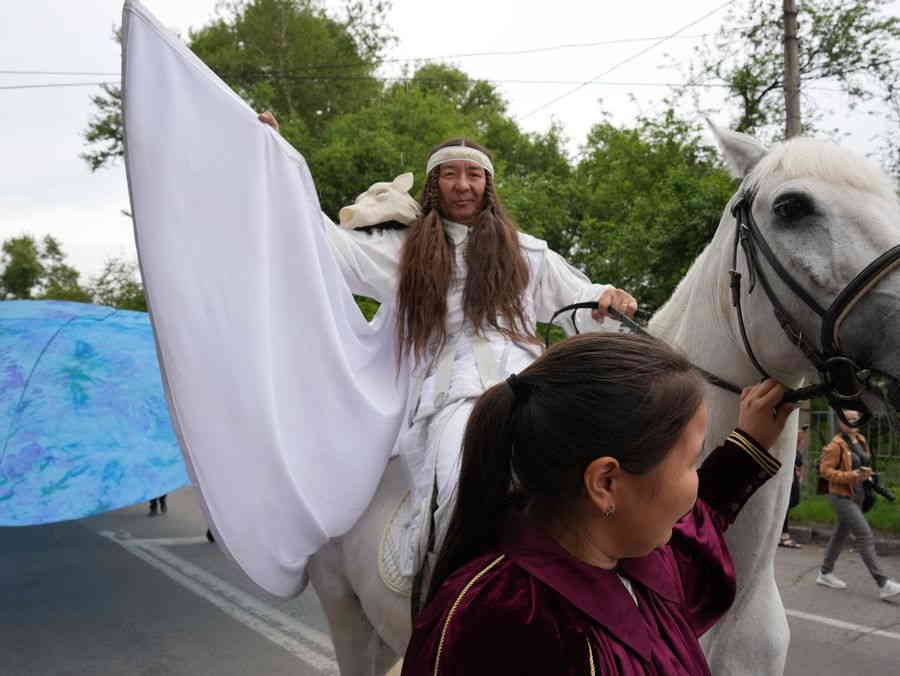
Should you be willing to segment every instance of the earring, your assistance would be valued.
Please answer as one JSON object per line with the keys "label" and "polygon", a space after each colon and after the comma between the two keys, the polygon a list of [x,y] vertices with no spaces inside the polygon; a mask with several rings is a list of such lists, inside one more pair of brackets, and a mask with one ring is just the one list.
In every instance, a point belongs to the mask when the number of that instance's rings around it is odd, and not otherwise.
{"label": "earring", "polygon": [[604,509],[602,514],[604,518],[609,519],[615,516],[616,512],[616,508],[615,505],[609,505]]}

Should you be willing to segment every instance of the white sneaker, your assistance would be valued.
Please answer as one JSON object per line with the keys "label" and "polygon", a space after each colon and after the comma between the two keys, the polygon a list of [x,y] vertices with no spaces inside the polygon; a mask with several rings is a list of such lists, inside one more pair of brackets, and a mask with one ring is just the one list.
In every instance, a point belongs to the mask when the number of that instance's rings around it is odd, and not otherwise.
{"label": "white sneaker", "polygon": [[[847,587],[846,583],[831,573],[822,573],[820,570],[816,579],[816,583],[828,587],[836,589],[844,589]],[[885,586],[887,586],[887,582]]]}
{"label": "white sneaker", "polygon": [[885,600],[895,596],[900,595],[900,583],[890,579],[888,579],[880,588],[879,595],[880,599]]}

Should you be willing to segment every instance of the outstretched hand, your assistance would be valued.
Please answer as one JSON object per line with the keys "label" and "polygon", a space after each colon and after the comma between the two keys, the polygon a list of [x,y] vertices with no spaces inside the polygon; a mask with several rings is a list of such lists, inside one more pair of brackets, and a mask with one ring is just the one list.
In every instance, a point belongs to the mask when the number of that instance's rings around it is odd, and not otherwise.
{"label": "outstretched hand", "polygon": [[257,115],[258,120],[272,127],[277,131],[279,131],[280,127],[278,122],[273,113],[266,111]]}
{"label": "outstretched hand", "polygon": [[783,398],[785,390],[783,385],[770,378],[758,384],[743,389],[741,396],[739,423],[740,429],[747,433],[765,449],[770,449],[783,430],[788,416],[795,410],[796,405],[792,403],[786,403],[779,405]]}

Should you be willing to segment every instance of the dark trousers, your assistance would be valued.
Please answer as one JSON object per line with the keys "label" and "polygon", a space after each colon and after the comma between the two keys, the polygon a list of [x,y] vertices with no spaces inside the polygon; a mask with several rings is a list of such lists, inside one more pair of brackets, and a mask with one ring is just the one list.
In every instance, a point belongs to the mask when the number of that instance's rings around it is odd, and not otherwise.
{"label": "dark trousers", "polygon": [[850,498],[829,493],[829,499],[837,515],[837,525],[827,547],[824,560],[821,569],[823,574],[831,573],[850,533],[854,535],[859,553],[868,570],[879,586],[883,585],[888,578],[879,566],[875,551],[873,533],[858,503]]}

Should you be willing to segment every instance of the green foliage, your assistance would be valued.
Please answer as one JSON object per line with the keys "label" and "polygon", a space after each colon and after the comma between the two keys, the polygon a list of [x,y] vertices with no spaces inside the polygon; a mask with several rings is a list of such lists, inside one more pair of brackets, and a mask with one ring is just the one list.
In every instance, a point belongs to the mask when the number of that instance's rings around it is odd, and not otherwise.
{"label": "green foliage", "polygon": [[[305,151],[314,145],[322,130],[337,116],[356,110],[378,96],[382,87],[374,72],[384,51],[393,41],[384,19],[390,8],[390,0],[346,0],[343,20],[330,17],[317,0],[239,0],[220,4],[220,16],[189,36],[190,48],[256,110],[272,110],[284,127],[285,136]],[[102,86],[103,94],[92,97],[95,112],[85,133],[88,148],[81,156],[93,170],[109,165],[124,154],[120,87]]]}
{"label": "green foliage", "polygon": [[[808,0],[799,4],[800,71],[803,88],[825,80],[837,86],[849,96],[851,106],[877,98],[887,102],[896,101],[900,79],[896,55],[900,30],[900,19],[886,13],[891,0]],[[783,4],[781,0],[746,0],[742,5],[733,7],[717,34],[697,49],[690,70],[688,82],[723,83],[739,106],[739,116],[735,129],[769,140],[783,139],[784,120],[783,79]],[[801,105],[805,131],[813,130],[820,113],[811,97],[801,97]],[[695,102],[699,104],[700,91],[694,89]]]}
{"label": "green foliage", "polygon": [[[228,5],[225,15],[190,35],[190,48],[256,110],[270,110],[285,120],[299,119],[314,133],[318,133],[336,116],[358,108],[378,93],[382,85],[373,75],[382,45],[360,22],[364,5],[355,2],[346,24],[332,18],[312,0],[249,0]],[[363,54],[354,33],[363,44]]]}
{"label": "green foliage", "polygon": [[61,300],[105,305],[123,309],[146,311],[147,307],[142,286],[137,275],[136,265],[114,258],[107,261],[102,272],[85,286],[79,283],[80,273],[65,262],[66,256],[59,244],[53,237],[48,235],[39,241],[30,235],[22,235],[4,241],[1,248],[0,265],[0,300],[26,299],[41,300]]}
{"label": "green foliage", "polygon": [[113,258],[107,260],[101,273],[90,284],[91,295],[95,303],[122,309],[147,312],[147,305],[143,289],[140,282],[136,264]]}
{"label": "green foliage", "polygon": [[89,148],[79,156],[86,161],[92,171],[112,164],[124,154],[124,137],[122,113],[122,100],[120,87],[103,84],[101,88],[105,94],[91,96],[91,101],[96,108],[84,137]]}
{"label": "green foliage", "polygon": [[374,182],[388,180],[406,171],[412,171],[417,178],[412,193],[419,194],[423,184],[426,157],[434,145],[450,137],[465,136],[484,142],[495,154],[501,191],[505,197],[524,181],[506,182],[508,177],[534,177],[538,174],[565,175],[570,172],[559,128],[553,128],[546,134],[525,134],[506,114],[506,104],[489,83],[472,79],[452,66],[431,64],[418,69],[409,80],[392,85],[379,97],[363,108],[340,116],[326,130],[319,146],[305,153],[315,180],[323,210],[331,216]]}
{"label": "green foliage", "polygon": [[79,284],[79,273],[64,262],[65,256],[56,240],[47,234],[40,242],[30,235],[21,235],[4,241],[1,248],[0,263],[3,267],[0,276],[0,300],[25,299],[50,299],[89,302],[91,297],[89,292]]}
{"label": "green foliage", "polygon": [[733,180],[719,165],[713,149],[703,144],[697,127],[678,118],[669,110],[654,119],[639,118],[633,127],[617,127],[608,122],[599,123],[591,131],[573,178],[576,196],[572,224],[554,235],[559,237],[558,250],[585,270],[591,279],[612,283],[629,290],[647,310],[655,310],[665,301],[717,228],[723,207],[735,189]]}
{"label": "green foliage", "polygon": [[0,299],[26,299],[31,298],[32,291],[38,284],[45,273],[38,244],[32,236],[22,235],[5,241],[2,246],[2,258],[3,270],[0,274]]}

